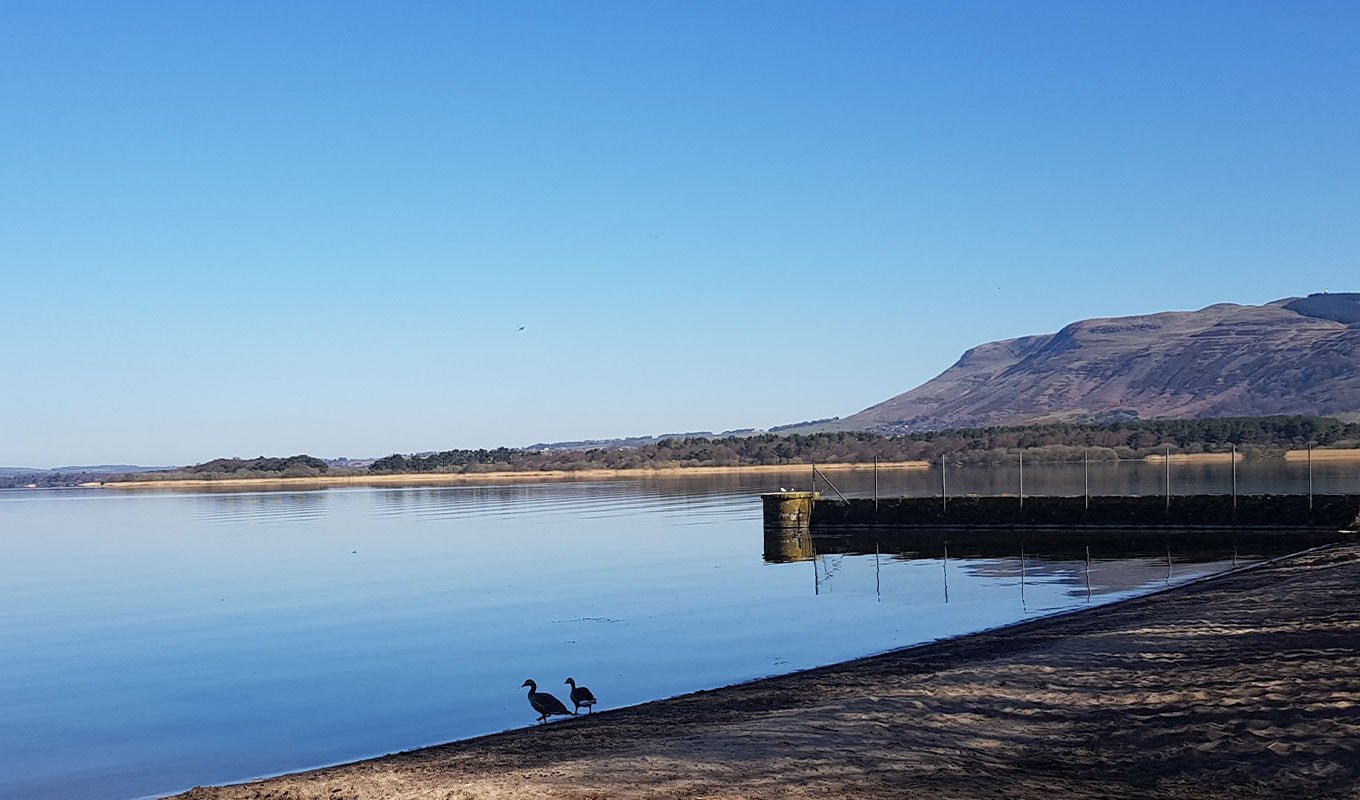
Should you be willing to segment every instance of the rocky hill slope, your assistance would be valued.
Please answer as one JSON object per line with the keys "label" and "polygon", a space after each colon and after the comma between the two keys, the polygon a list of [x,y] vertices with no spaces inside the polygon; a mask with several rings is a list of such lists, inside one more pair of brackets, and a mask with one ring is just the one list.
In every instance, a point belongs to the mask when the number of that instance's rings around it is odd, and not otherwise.
{"label": "rocky hill slope", "polygon": [[1360,293],[1294,297],[1259,306],[1217,304],[1198,311],[1086,320],[1070,324],[1057,333],[994,342],[971,349],[953,366],[927,383],[822,428],[895,432],[1052,421],[1312,414],[1360,419]]}

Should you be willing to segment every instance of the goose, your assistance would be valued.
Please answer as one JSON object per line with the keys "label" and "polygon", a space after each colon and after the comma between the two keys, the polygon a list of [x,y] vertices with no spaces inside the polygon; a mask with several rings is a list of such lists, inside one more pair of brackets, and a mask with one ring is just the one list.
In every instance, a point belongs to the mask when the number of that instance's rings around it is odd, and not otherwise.
{"label": "goose", "polygon": [[533,709],[542,715],[537,719],[541,723],[546,722],[547,718],[554,715],[570,715],[574,713],[569,711],[561,701],[551,694],[537,692],[535,680],[526,680],[521,687],[529,687],[528,699]]}
{"label": "goose", "polygon": [[574,679],[569,677],[563,682],[572,686],[569,698],[573,701],[575,708],[574,714],[583,706],[587,708],[589,714],[593,706],[597,701],[592,692],[587,687],[577,687]]}

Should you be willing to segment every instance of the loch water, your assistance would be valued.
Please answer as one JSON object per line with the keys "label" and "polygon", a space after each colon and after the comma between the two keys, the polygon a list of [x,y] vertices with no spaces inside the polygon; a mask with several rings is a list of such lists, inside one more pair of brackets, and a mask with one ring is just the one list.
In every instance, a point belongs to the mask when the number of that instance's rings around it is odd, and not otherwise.
{"label": "loch water", "polygon": [[[534,723],[521,684],[527,677],[564,698],[568,675],[593,688],[605,709],[834,662],[1136,595],[1320,543],[1325,537],[1286,534],[1181,547],[1173,534],[1121,545],[1076,530],[1062,546],[1023,552],[1021,540],[947,553],[904,536],[816,537],[811,542],[773,542],[762,534],[759,492],[807,485],[807,468],[781,473],[434,487],[359,487],[270,492],[21,490],[0,492],[0,798],[137,798],[331,764]],[[1166,487],[1160,464],[1092,464],[1094,493],[1158,493]],[[1239,466],[1239,491],[1306,492],[1307,474],[1301,465],[1263,462]],[[1086,474],[1081,464],[1026,466],[1026,492],[1080,494]],[[971,467],[948,473],[951,492],[1006,493],[1018,476],[1014,467]],[[1173,465],[1175,492],[1229,491],[1226,465]],[[882,495],[937,492],[940,470],[884,470],[878,476]],[[1317,492],[1360,492],[1360,463],[1317,464],[1312,481]],[[871,471],[828,473],[843,493],[863,496],[873,491]]]}

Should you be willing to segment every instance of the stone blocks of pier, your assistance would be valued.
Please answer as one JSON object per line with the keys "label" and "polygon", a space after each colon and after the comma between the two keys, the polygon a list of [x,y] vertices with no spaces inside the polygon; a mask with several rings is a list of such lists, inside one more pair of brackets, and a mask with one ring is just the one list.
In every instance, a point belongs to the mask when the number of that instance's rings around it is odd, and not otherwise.
{"label": "stone blocks of pier", "polygon": [[872,526],[969,527],[1060,527],[1068,526],[1256,528],[1303,529],[1337,531],[1356,525],[1360,506],[1360,495],[1314,495],[1311,504],[1307,495],[1245,495],[1234,498],[1230,495],[1193,495],[1171,496],[1169,505],[1165,496],[1105,496],[1085,497],[1025,497],[1022,505],[1018,496],[971,496],[948,497],[922,497],[850,500],[845,502],[821,501],[813,503],[811,528]]}

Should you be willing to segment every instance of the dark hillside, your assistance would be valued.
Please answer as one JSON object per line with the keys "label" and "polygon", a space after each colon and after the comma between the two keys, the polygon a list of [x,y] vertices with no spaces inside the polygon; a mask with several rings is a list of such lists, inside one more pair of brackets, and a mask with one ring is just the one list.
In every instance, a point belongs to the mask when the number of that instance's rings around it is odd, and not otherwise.
{"label": "dark hillside", "polygon": [[1055,333],[983,344],[966,352],[955,365],[923,385],[818,429],[867,430],[891,433],[911,431],[1042,422],[1221,417],[1304,414],[1360,419],[1360,294],[1318,294],[1256,306],[1219,304],[1196,311],[1078,321]]}

